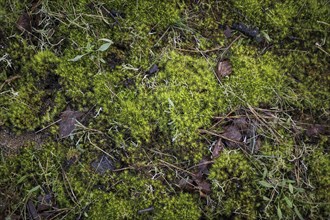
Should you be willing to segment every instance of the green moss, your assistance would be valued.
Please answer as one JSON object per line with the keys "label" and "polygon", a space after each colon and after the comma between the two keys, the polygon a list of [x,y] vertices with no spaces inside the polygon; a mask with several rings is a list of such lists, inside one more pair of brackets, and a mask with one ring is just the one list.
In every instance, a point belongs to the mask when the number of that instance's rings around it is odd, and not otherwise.
{"label": "green moss", "polygon": [[[329,183],[329,159],[326,150],[316,150],[307,158],[308,152],[298,159],[294,157],[294,152],[310,148],[301,148],[297,136],[287,130],[276,130],[280,137],[277,142],[268,138],[271,134],[259,129],[258,134],[264,137],[259,152],[250,156],[244,155],[239,151],[225,149],[215,161],[208,177],[212,184],[212,190],[205,205],[203,200],[193,193],[183,193],[177,186],[177,182],[204,156],[209,156],[213,138],[200,135],[199,128],[210,129],[214,116],[222,115],[246,106],[282,109],[293,108],[309,112],[318,119],[320,110],[326,116],[329,109],[329,95],[328,56],[325,48],[328,44],[327,31],[329,9],[327,1],[273,1],[245,0],[239,3],[230,1],[199,1],[195,4],[181,1],[135,1],[131,0],[104,2],[82,0],[72,2],[62,1],[42,1],[40,7],[31,16],[39,21],[32,34],[25,33],[18,37],[8,37],[19,33],[15,25],[20,15],[26,10],[30,10],[33,3],[25,1],[0,1],[0,24],[4,27],[0,33],[0,49],[13,64],[7,67],[7,60],[0,58],[0,125],[16,132],[35,131],[57,120],[64,109],[68,107],[88,113],[82,122],[86,127],[82,128],[69,139],[57,140],[58,126],[54,125],[44,132],[50,135],[39,150],[27,143],[17,157],[9,158],[1,157],[0,174],[1,201],[5,201],[6,207],[0,206],[0,212],[20,214],[26,209],[25,204],[29,199],[37,203],[38,196],[53,192],[58,210],[68,210],[61,217],[70,219],[83,215],[92,219],[146,219],[253,218],[277,218],[276,213],[280,209],[284,217],[297,218],[298,209],[305,218],[310,218],[329,215],[327,190]],[[232,38],[226,39],[219,29],[219,24],[231,25],[235,22],[242,22],[252,27],[258,26],[263,36],[269,35],[272,41],[259,43],[244,36],[230,45],[225,54],[212,48],[229,45],[239,33],[235,32]],[[129,169],[131,171],[109,171],[103,175],[97,174],[90,164],[100,155],[99,148],[111,155],[117,168]],[[213,72],[218,58],[224,56],[230,60],[233,71],[228,77],[220,78],[220,84]],[[103,43],[102,37],[115,42],[105,51],[96,51]],[[150,76],[145,73],[153,64],[157,64],[160,71]],[[110,16],[106,11],[112,11],[117,17]],[[152,211],[140,212],[152,206]],[[296,176],[297,172],[307,176]],[[308,172],[301,172],[308,166]],[[197,52],[194,48],[206,51]],[[73,164],[67,167],[68,160]],[[153,171],[159,175],[152,176]]]}
{"label": "green moss", "polygon": [[329,153],[325,152],[320,149],[316,149],[312,155],[308,158],[308,162],[309,174],[310,180],[313,185],[314,189],[312,193],[314,194],[314,201],[319,207],[319,214],[323,216],[327,216],[330,214],[330,210],[329,206],[330,202],[330,194],[329,190],[330,182],[330,158]]}
{"label": "green moss", "polygon": [[212,167],[208,178],[211,180],[213,193],[211,197],[214,199],[215,203],[208,214],[213,218],[236,216],[245,216],[250,219],[256,219],[259,205],[257,201],[259,195],[256,186],[256,172],[251,164],[243,154],[237,151],[233,151],[225,150],[220,157],[216,159]]}
{"label": "green moss", "polygon": [[[173,52],[169,54],[169,58],[162,61],[160,65],[160,71],[153,77],[143,79],[139,77],[135,79],[137,86],[134,88],[124,88],[118,84],[118,75],[124,72],[105,73],[103,76],[98,76],[94,86],[95,97],[99,104],[103,107],[104,114],[100,115],[100,120],[107,120],[110,125],[110,133],[116,141],[118,146],[124,144],[127,137],[129,141],[135,141],[138,145],[145,144],[150,144],[163,150],[169,145],[174,146],[171,150],[172,154],[181,157],[182,153],[185,152],[184,160],[193,155],[199,160],[203,151],[202,146],[199,142],[198,129],[207,126],[215,113],[222,110],[221,102],[219,98],[218,86],[214,76],[205,60],[181,55]],[[187,149],[191,149],[192,155],[187,154]],[[118,131],[124,135],[122,136],[118,135]],[[221,107],[217,109],[217,105]]]}
{"label": "green moss", "polygon": [[288,78],[289,86],[291,89],[285,97],[284,100],[300,108],[319,110],[320,109],[329,109],[329,98],[330,78],[327,72],[329,65],[327,61],[327,57],[323,57],[321,53],[314,53],[314,54],[299,52],[293,52],[283,57],[283,62],[287,70],[287,74],[292,77]]}
{"label": "green moss", "polygon": [[[53,121],[54,117],[62,110],[64,103],[60,93],[56,75],[55,75],[54,71],[59,61],[55,54],[49,51],[41,51],[34,54],[32,50],[27,46],[25,41],[23,39],[22,42],[13,41],[7,49],[10,58],[14,60],[12,69],[8,68],[5,73],[6,78],[7,80],[14,79],[10,84],[5,83],[3,89],[4,93],[1,97],[2,104],[0,115],[2,115],[5,124],[13,126],[13,129],[33,130]],[[55,105],[54,104],[54,100],[56,100]]]}
{"label": "green moss", "polygon": [[283,65],[280,61],[280,59],[270,52],[260,55],[257,52],[256,48],[240,45],[233,48],[231,59],[233,71],[232,75],[222,81],[224,86],[227,102],[232,105],[232,107],[249,104],[252,106],[262,105],[276,105],[282,94],[285,93],[286,88],[285,79],[286,81],[285,73],[285,69],[283,69]]}

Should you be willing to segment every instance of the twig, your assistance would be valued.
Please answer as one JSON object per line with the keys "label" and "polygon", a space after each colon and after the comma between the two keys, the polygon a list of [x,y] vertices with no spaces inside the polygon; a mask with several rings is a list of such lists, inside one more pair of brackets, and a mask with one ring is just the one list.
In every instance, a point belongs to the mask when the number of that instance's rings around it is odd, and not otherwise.
{"label": "twig", "polygon": [[203,129],[198,130],[202,133],[205,133],[210,134],[214,136],[220,137],[224,139],[235,143],[240,145],[244,145],[244,143],[237,141],[236,141],[225,136],[215,132],[206,130],[204,129]]}
{"label": "twig", "polygon": [[16,79],[20,78],[22,77],[17,75],[12,77],[8,79],[7,79],[1,84],[0,89],[1,91],[2,89],[3,88],[5,84],[9,84]]}
{"label": "twig", "polygon": [[185,52],[200,53],[205,53],[217,51],[221,50],[225,50],[227,49],[222,46],[220,46],[218,47],[202,51],[198,50],[199,49],[193,50],[194,49],[189,49],[175,48],[177,50]]}
{"label": "twig", "polygon": [[58,119],[57,121],[53,122],[45,127],[35,132],[35,134],[39,133],[44,130],[59,122],[63,119]]}
{"label": "twig", "polygon": [[191,175],[191,176],[195,176],[195,174],[181,168],[167,162],[160,159],[159,161],[165,165],[169,166],[178,170],[180,170]]}

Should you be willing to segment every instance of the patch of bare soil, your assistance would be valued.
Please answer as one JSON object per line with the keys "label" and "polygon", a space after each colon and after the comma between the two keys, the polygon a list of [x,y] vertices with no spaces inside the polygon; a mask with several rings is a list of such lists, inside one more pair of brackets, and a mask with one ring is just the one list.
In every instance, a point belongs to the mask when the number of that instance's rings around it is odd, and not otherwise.
{"label": "patch of bare soil", "polygon": [[15,135],[5,130],[0,130],[0,149],[3,153],[5,155],[10,155],[18,153],[19,149],[29,143],[35,144],[37,146],[41,146],[43,139],[42,135],[31,132],[24,133],[20,135]]}

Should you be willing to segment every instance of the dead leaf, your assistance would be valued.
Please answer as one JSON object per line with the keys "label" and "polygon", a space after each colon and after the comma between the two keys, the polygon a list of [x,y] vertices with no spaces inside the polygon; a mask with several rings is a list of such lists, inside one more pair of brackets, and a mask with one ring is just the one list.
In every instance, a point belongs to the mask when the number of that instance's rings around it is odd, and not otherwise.
{"label": "dead leaf", "polygon": [[225,132],[222,135],[228,139],[224,141],[226,143],[228,147],[237,147],[237,143],[234,142],[240,142],[242,138],[242,135],[238,127],[234,125],[230,125],[225,128]]}
{"label": "dead leaf", "polygon": [[199,191],[201,197],[204,197],[211,192],[211,185],[206,179],[206,177],[209,173],[209,166],[214,162],[207,159],[208,158],[203,158],[199,164],[197,165],[198,169],[198,170],[197,174],[192,177],[193,181],[194,182],[192,182],[195,187],[194,188]]}
{"label": "dead leaf", "polygon": [[28,200],[27,206],[28,212],[31,218],[31,219],[35,220],[37,219],[41,219],[41,218],[38,213],[35,206],[31,200]]}
{"label": "dead leaf", "polygon": [[198,184],[198,187],[200,191],[206,194],[210,194],[211,192],[211,184],[205,180],[202,181],[201,180]]}
{"label": "dead leaf", "polygon": [[83,115],[83,113],[76,111],[67,110],[61,113],[61,121],[59,126],[60,130],[60,137],[63,138],[68,137],[75,128],[76,120]]}
{"label": "dead leaf", "polygon": [[320,135],[323,135],[330,134],[330,129],[323,125],[319,124],[313,124],[308,127],[306,131],[306,135],[309,137],[316,137]]}
{"label": "dead leaf", "polygon": [[182,178],[179,182],[179,187],[184,190],[187,191],[191,192],[194,191],[194,187],[193,180],[185,178]]}
{"label": "dead leaf", "polygon": [[152,76],[158,72],[159,70],[158,66],[155,64],[147,71],[147,74],[149,77]]}
{"label": "dead leaf", "polygon": [[28,13],[26,12],[24,12],[19,18],[16,24],[18,29],[23,32],[28,31],[26,32],[31,32],[32,28],[31,21],[31,19]]}
{"label": "dead leaf", "polygon": [[229,60],[227,59],[223,59],[225,60],[221,60],[217,63],[216,70],[215,70],[218,77],[220,78],[230,75],[232,72],[232,67]]}
{"label": "dead leaf", "polygon": [[250,122],[249,124],[246,117],[241,117],[239,118],[234,119],[233,124],[239,128],[241,128],[239,129],[243,132],[246,132],[249,128],[251,124]]}
{"label": "dead leaf", "polygon": [[242,136],[241,132],[240,131],[237,126],[233,125],[232,125],[225,127],[225,131],[222,135],[229,139],[239,142],[241,140]]}
{"label": "dead leaf", "polygon": [[224,145],[221,138],[219,138],[214,147],[212,153],[212,159],[218,158],[220,156],[220,152],[224,149]]}
{"label": "dead leaf", "polygon": [[194,180],[198,179],[202,179],[203,177],[203,175],[208,175],[209,171],[209,166],[214,162],[207,160],[209,159],[203,158],[197,166],[198,167],[198,171],[194,179]]}
{"label": "dead leaf", "polygon": [[94,168],[95,172],[96,172],[102,175],[107,171],[109,170],[111,171],[115,169],[114,164],[113,166],[113,161],[108,156],[104,155],[102,155],[102,156],[92,162],[91,165]]}
{"label": "dead leaf", "polygon": [[232,35],[232,31],[230,27],[228,26],[227,25],[225,31],[224,29],[224,34],[226,38],[230,38]]}
{"label": "dead leaf", "polygon": [[45,194],[47,195],[42,195],[38,196],[38,204],[37,208],[38,212],[41,212],[46,211],[52,208],[52,205],[53,201],[52,203],[53,195],[51,194]]}

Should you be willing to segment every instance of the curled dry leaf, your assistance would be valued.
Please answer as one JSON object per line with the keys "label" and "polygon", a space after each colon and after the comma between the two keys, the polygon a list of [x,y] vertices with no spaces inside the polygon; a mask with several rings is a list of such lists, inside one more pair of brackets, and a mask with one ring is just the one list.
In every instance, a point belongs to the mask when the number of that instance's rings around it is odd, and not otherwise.
{"label": "curled dry leaf", "polygon": [[98,158],[98,159],[93,161],[91,164],[91,165],[95,171],[96,172],[102,175],[107,171],[109,170],[111,171],[115,169],[115,168],[112,161],[108,156],[104,155],[103,155]]}
{"label": "curled dry leaf", "polygon": [[234,125],[231,125],[225,128],[225,132],[223,133],[223,137],[224,136],[229,139],[235,141],[239,142],[241,140],[242,136],[242,135],[238,127]]}
{"label": "curled dry leaf", "polygon": [[224,29],[224,34],[226,38],[230,38],[232,35],[232,31],[230,27],[228,26],[227,25],[225,31]]}
{"label": "curled dry leaf", "polygon": [[82,116],[83,114],[83,113],[76,111],[67,110],[61,113],[61,121],[59,126],[60,130],[60,137],[63,138],[64,138],[70,135],[71,133],[75,128],[76,119]]}
{"label": "curled dry leaf", "polygon": [[27,209],[31,219],[35,220],[37,219],[41,219],[41,218],[38,213],[36,207],[32,201],[33,200],[28,200],[26,207],[27,205]]}
{"label": "curled dry leaf", "polygon": [[306,130],[306,135],[309,137],[315,137],[321,135],[325,135],[330,134],[330,128],[324,125],[318,124],[315,124],[308,126]]}
{"label": "curled dry leaf", "polygon": [[222,140],[223,139],[219,138],[214,147],[212,153],[212,159],[218,158],[220,156],[220,152],[224,149],[224,145]]}
{"label": "curled dry leaf", "polygon": [[18,29],[23,32],[27,31],[30,32],[31,32],[32,28],[31,21],[31,19],[28,13],[27,14],[26,12],[22,14],[19,18],[16,24]]}
{"label": "curled dry leaf", "polygon": [[217,63],[216,70],[215,70],[218,77],[220,78],[230,75],[232,72],[232,67],[229,60],[227,59],[223,59],[225,60],[221,60]]}
{"label": "curled dry leaf", "polygon": [[211,184],[205,180],[201,181],[197,183],[198,185],[198,187],[200,191],[200,192],[204,193],[200,195],[206,194],[210,194],[211,192]]}

